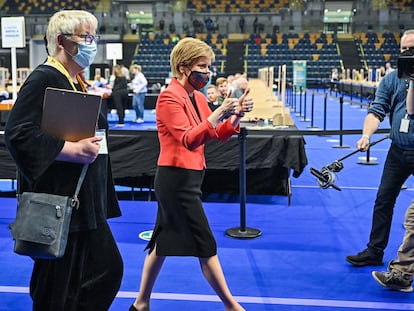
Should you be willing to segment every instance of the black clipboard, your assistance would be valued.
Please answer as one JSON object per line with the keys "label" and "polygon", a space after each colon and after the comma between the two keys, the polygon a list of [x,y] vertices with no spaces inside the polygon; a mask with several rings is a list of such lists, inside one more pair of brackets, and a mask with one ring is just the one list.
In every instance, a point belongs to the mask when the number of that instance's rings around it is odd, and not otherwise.
{"label": "black clipboard", "polygon": [[43,106],[43,112],[41,124],[41,129],[51,135],[68,141],[75,142],[82,139],[95,136],[96,127],[101,105],[102,96],[64,89],[48,87],[45,91]]}

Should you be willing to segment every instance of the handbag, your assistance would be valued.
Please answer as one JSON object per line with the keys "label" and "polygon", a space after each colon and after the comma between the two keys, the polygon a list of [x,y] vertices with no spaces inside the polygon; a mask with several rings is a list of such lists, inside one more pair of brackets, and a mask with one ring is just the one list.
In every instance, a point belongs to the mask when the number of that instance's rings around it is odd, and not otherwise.
{"label": "handbag", "polygon": [[88,164],[84,164],[74,196],[66,196],[44,193],[26,192],[22,193],[18,201],[18,207],[15,221],[11,225],[11,232],[12,236],[15,241],[14,248],[14,252],[21,255],[29,256],[33,258],[52,259],[57,259],[64,255],[67,243],[72,212],[73,208],[78,209],[79,205],[78,195],[87,170]]}

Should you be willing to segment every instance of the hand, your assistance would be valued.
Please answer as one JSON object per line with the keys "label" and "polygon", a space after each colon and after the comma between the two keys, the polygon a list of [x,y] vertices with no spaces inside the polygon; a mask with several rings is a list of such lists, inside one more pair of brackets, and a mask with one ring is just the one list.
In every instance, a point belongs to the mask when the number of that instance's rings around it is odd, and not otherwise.
{"label": "hand", "polygon": [[358,150],[362,151],[366,151],[369,147],[370,142],[368,137],[365,135],[364,135],[357,141],[356,146]]}
{"label": "hand", "polygon": [[234,114],[237,113],[239,105],[239,99],[235,98],[231,98],[231,90],[227,95],[223,102],[220,106],[219,109],[215,109],[217,110],[221,109],[220,110],[222,113],[220,120],[221,120]]}
{"label": "hand", "polygon": [[100,147],[100,142],[102,139],[102,137],[90,137],[92,138],[87,138],[79,141],[75,144],[78,144],[78,159],[80,163],[87,164],[93,163],[96,159],[98,155]]}
{"label": "hand", "polygon": [[244,93],[239,99],[239,104],[237,110],[235,114],[239,117],[243,117],[246,112],[248,112],[252,111],[253,107],[253,100],[252,98],[247,96],[249,94],[250,90],[250,88],[247,88]]}
{"label": "hand", "polygon": [[253,109],[254,103],[252,97],[248,97],[249,91],[250,93],[250,88],[247,88],[244,93],[239,99],[239,112],[244,112],[242,113],[251,112]]}

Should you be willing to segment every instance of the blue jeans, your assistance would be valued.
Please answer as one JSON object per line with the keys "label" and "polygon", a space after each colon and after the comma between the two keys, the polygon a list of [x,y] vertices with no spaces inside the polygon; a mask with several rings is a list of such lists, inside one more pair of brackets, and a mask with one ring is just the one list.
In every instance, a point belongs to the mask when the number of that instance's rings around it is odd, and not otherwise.
{"label": "blue jeans", "polygon": [[402,186],[409,176],[414,173],[414,150],[404,150],[393,144],[392,144],[388,152],[375,202],[373,213],[372,225],[369,243],[367,244],[370,254],[382,257],[385,249],[388,243],[392,220],[395,203]]}
{"label": "blue jeans", "polygon": [[144,92],[140,93],[134,93],[133,95],[133,99],[132,106],[136,113],[136,118],[139,119],[144,119],[144,107],[145,97],[146,93]]}

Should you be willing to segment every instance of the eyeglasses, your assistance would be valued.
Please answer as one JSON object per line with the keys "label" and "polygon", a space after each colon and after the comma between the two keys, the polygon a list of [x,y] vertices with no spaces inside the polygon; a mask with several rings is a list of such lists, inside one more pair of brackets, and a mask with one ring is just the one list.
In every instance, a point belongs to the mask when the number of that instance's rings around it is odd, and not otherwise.
{"label": "eyeglasses", "polygon": [[85,34],[78,34],[64,33],[61,35],[70,36],[76,36],[84,39],[86,44],[89,45],[93,42],[97,43],[100,39],[100,37],[99,35]]}

